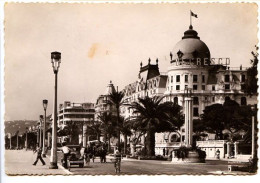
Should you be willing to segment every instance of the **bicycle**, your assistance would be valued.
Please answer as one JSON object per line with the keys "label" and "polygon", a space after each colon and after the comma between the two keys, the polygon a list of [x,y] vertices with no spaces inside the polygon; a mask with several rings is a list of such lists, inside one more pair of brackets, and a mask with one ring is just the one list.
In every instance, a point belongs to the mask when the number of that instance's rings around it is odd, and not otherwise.
{"label": "bicycle", "polygon": [[121,163],[121,162],[120,158],[115,158],[110,160],[114,163],[115,173],[120,173]]}

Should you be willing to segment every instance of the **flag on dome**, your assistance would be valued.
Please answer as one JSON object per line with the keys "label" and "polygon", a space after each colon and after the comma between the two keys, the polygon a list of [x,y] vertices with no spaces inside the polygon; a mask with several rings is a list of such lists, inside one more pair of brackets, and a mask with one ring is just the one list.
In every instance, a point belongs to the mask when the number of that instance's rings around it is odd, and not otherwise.
{"label": "flag on dome", "polygon": [[193,17],[198,18],[197,14],[194,14],[191,10],[190,13],[191,11],[191,16],[195,16]]}

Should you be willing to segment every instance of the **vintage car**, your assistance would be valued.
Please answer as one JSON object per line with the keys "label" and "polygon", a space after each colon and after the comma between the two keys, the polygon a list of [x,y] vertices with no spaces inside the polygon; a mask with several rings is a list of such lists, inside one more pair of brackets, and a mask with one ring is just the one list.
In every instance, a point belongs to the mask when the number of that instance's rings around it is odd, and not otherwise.
{"label": "vintage car", "polygon": [[[70,153],[68,157],[67,158],[67,167],[69,171],[71,167],[72,169],[72,166],[80,166],[78,167],[83,168],[84,166],[84,156],[83,158],[80,154],[80,149],[82,148],[78,145],[68,145],[66,146],[70,149]],[[63,157],[61,161],[63,166],[65,165],[65,164]]]}

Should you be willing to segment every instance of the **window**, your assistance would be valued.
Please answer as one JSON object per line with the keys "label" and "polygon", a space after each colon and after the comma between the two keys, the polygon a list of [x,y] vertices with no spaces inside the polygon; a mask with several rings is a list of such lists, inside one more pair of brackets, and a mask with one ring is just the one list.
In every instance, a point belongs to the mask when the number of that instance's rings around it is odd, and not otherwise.
{"label": "window", "polygon": [[185,85],[185,89],[189,88],[188,87],[188,85]]}
{"label": "window", "polygon": [[215,102],[215,97],[213,95],[212,100],[212,102]]}
{"label": "window", "polygon": [[193,99],[193,103],[194,105],[198,105],[199,104],[199,100],[198,97],[194,97]]}
{"label": "window", "polygon": [[247,105],[247,102],[246,97],[241,97],[241,105]]}
{"label": "window", "polygon": [[173,83],[173,76],[171,76],[171,83]]}
{"label": "window", "polygon": [[185,75],[185,82],[188,82],[188,75]]}
{"label": "window", "polygon": [[176,75],[176,82],[180,82],[180,75]]}
{"label": "window", "polygon": [[212,91],[215,91],[215,85],[212,85]]}
{"label": "window", "polygon": [[176,90],[180,90],[180,85],[176,85]]}
{"label": "window", "polygon": [[198,107],[194,107],[193,110],[193,116],[198,117],[199,116]]}
{"label": "window", "polygon": [[193,85],[193,90],[197,90],[197,85]]}
{"label": "window", "polygon": [[205,90],[205,85],[202,85],[202,90]]}
{"label": "window", "polygon": [[205,75],[202,75],[202,83],[205,83]]}
{"label": "window", "polygon": [[173,90],[173,86],[171,86],[171,92]]}
{"label": "window", "polygon": [[193,75],[193,82],[197,82],[198,80],[198,76],[197,75]]}
{"label": "window", "polygon": [[225,84],[225,90],[230,90],[230,85],[229,84]]}
{"label": "window", "polygon": [[230,82],[230,78],[229,75],[225,75],[225,82]]}
{"label": "window", "polygon": [[241,76],[241,82],[245,82],[246,79],[244,74],[242,75]]}
{"label": "window", "polygon": [[174,97],[174,104],[178,104],[178,97]]}

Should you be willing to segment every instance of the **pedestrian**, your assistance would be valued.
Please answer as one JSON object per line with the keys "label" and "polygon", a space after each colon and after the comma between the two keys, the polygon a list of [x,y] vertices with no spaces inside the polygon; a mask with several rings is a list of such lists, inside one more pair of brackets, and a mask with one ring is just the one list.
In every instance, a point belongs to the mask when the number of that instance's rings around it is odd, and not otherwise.
{"label": "pedestrian", "polygon": [[69,148],[66,144],[65,142],[61,145],[63,145],[62,149],[63,155],[63,164],[64,168],[67,168],[67,159],[70,153],[70,149]]}
{"label": "pedestrian", "polygon": [[217,149],[216,154],[216,158],[219,159],[220,159],[220,151],[221,150]]}
{"label": "pedestrian", "polygon": [[165,148],[163,148],[163,156],[165,156]]}
{"label": "pedestrian", "polygon": [[96,148],[97,147],[93,146],[92,153],[92,159],[93,163],[94,163],[96,152]]}
{"label": "pedestrian", "polygon": [[100,163],[103,163],[103,159],[104,161],[103,156],[104,158],[103,153],[103,148],[102,148],[98,150],[98,153],[100,157]]}
{"label": "pedestrian", "polygon": [[37,149],[32,152],[36,153],[37,151],[37,157],[34,163],[33,162],[34,167],[37,163],[39,159],[41,161],[44,166],[45,164],[45,163],[43,159],[42,158],[41,153],[42,155],[42,151],[41,146],[40,148],[37,144]]}
{"label": "pedestrian", "polygon": [[105,147],[103,150],[103,159],[104,163],[106,163],[106,159],[107,151]]}

